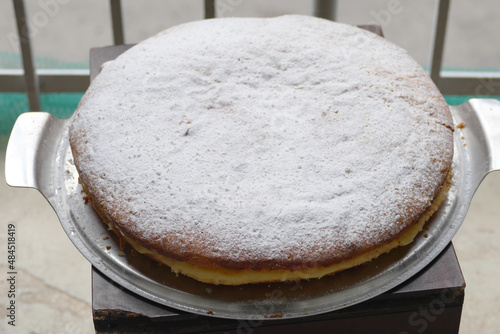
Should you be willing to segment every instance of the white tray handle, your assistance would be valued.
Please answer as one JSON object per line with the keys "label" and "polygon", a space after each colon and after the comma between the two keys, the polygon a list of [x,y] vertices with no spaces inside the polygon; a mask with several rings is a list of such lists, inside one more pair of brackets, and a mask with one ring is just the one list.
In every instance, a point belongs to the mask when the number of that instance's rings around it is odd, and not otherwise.
{"label": "white tray handle", "polygon": [[47,112],[28,112],[20,115],[16,121],[10,136],[6,152],[5,169],[5,176],[7,184],[14,187],[30,187],[39,189],[38,178],[38,170],[37,166],[40,166],[40,161],[49,158],[40,156],[40,150],[39,148],[42,143],[47,144],[47,133],[50,133],[54,122],[58,120]]}
{"label": "white tray handle", "polygon": [[486,172],[496,171],[500,170],[500,101],[493,99],[471,99],[469,102],[472,107],[476,110],[476,113],[484,133],[485,141],[489,163]]}

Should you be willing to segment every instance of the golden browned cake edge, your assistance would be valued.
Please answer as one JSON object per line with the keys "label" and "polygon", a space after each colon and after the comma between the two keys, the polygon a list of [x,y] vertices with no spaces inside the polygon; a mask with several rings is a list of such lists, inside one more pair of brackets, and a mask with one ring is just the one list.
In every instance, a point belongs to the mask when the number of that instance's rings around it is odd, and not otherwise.
{"label": "golden browned cake edge", "polygon": [[418,222],[408,228],[392,241],[377,247],[347,260],[327,266],[317,266],[300,270],[259,270],[245,269],[239,270],[224,268],[217,266],[202,266],[186,261],[180,261],[161,254],[154,250],[146,248],[137,241],[123,233],[117,225],[110,219],[93,199],[86,189],[83,183],[84,192],[88,195],[88,200],[99,215],[112,231],[119,236],[121,248],[125,242],[129,244],[137,251],[166,266],[170,267],[173,272],[182,274],[204,283],[219,285],[239,285],[272,282],[294,281],[305,279],[317,279],[367,263],[392,250],[412,243],[425,224],[439,208],[445,199],[452,183],[453,173],[450,169],[444,183],[427,212],[421,216]]}

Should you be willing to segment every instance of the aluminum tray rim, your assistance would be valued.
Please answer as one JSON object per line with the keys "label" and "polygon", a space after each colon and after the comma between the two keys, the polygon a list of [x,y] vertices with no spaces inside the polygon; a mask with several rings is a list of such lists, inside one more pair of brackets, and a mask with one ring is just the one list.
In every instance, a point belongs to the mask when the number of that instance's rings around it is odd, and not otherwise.
{"label": "aluminum tray rim", "polygon": [[136,294],[163,305],[187,312],[224,318],[244,320],[294,318],[325,313],[354,305],[379,295],[397,286],[419,272],[444,250],[458,230],[464,219],[474,193],[484,177],[500,165],[500,135],[491,124],[500,125],[500,102],[493,100],[471,100],[463,105],[450,108],[456,124],[465,123],[466,127],[455,130],[455,153],[453,163],[453,184],[446,199],[438,211],[426,225],[426,230],[420,234],[413,243],[384,255],[359,269],[355,268],[326,279],[299,282],[237,287],[222,287],[198,282],[186,277],[178,277],[164,269],[157,269],[144,259],[139,260],[120,250],[117,238],[109,232],[91,206],[84,204],[76,170],[73,163],[68,140],[68,127],[71,120],[60,120],[46,113],[28,113],[20,116],[11,134],[6,155],[6,180],[9,185],[36,188],[42,193],[56,212],[63,228],[77,249],[88,259],[90,263],[107,277]]}

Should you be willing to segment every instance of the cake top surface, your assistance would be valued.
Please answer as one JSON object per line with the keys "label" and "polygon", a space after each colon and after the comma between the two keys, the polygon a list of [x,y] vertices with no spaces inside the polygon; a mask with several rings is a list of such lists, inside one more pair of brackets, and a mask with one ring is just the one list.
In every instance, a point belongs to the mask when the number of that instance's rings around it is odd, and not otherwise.
{"label": "cake top surface", "polygon": [[114,60],[105,64],[80,103],[70,129],[70,142],[80,177],[90,194],[125,233],[164,254],[179,259],[210,259],[222,266],[261,268],[271,263],[275,266],[324,264],[354,256],[361,251],[389,241],[400,234],[426,212],[446,177],[453,152],[451,115],[443,98],[419,65],[402,49],[373,34],[354,27],[306,16],[284,16],[275,18],[227,18],[192,22],[169,29],[135,46]]}

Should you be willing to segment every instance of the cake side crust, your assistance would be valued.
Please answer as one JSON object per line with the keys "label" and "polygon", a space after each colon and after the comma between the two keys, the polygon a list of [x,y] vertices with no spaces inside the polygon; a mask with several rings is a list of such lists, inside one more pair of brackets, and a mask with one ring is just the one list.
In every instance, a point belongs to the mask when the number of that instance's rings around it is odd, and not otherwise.
{"label": "cake side crust", "polygon": [[137,246],[176,262],[203,268],[221,268],[240,271],[298,271],[324,268],[356,258],[390,244],[412,228],[431,207],[450,170],[453,153],[452,119],[446,102],[425,72],[403,50],[373,34],[348,26],[310,17],[287,16],[271,19],[221,19],[189,23],[163,32],[139,44],[104,66],[81,101],[70,128],[70,143],[79,176],[94,205],[119,233]]}

